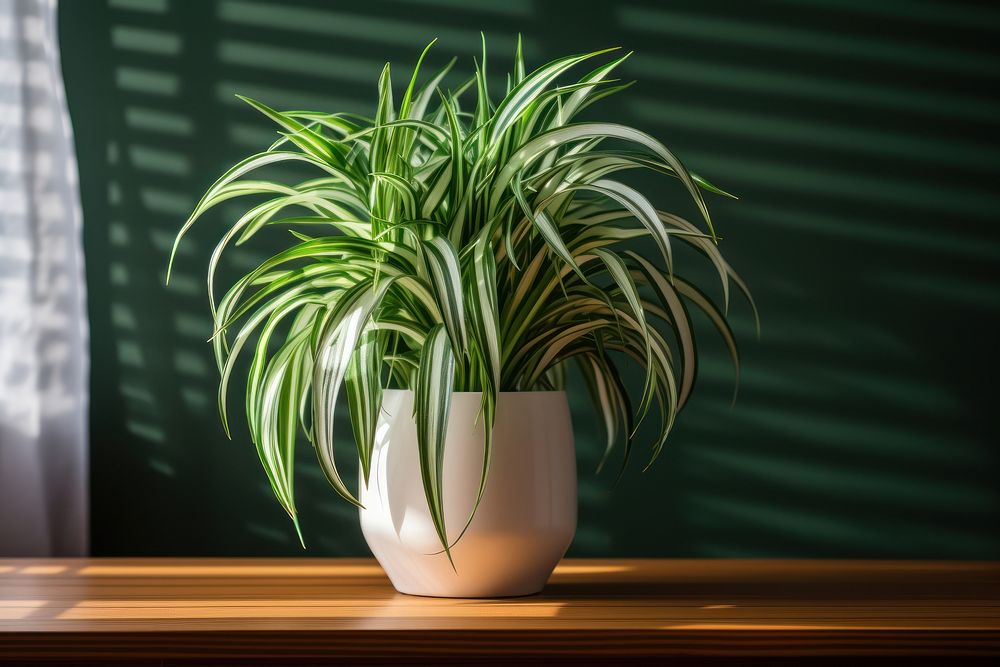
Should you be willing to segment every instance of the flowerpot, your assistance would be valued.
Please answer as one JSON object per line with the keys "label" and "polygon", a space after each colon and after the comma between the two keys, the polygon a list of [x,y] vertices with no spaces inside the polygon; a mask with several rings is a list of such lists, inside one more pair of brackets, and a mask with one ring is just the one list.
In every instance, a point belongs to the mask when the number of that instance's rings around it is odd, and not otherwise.
{"label": "flowerpot", "polygon": [[[577,483],[574,446],[567,399],[564,392],[503,392],[498,397],[490,468],[483,498],[468,529],[451,550],[454,569],[444,554],[426,502],[420,473],[412,391],[386,390],[377,428],[369,482],[361,485],[361,528],[369,546],[398,592],[439,597],[501,597],[533,594],[541,590],[574,536],[577,513]],[[472,511],[480,483],[484,453],[484,434],[480,392],[455,392],[452,399],[443,461],[443,503],[447,533],[452,543],[462,532]]]}

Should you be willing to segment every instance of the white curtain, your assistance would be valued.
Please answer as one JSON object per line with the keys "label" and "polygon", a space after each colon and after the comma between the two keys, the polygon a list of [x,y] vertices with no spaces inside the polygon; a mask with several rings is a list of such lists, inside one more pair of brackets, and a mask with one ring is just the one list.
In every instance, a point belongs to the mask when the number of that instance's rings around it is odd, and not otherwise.
{"label": "white curtain", "polygon": [[87,550],[87,331],[77,170],[60,66],[55,0],[0,0],[0,556],[83,556]]}

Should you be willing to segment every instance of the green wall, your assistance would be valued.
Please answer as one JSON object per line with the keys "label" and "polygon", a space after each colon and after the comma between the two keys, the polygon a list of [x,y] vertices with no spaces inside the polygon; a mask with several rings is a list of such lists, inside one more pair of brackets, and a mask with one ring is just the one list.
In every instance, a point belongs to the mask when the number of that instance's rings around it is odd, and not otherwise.
{"label": "green wall", "polygon": [[[622,73],[640,83],[600,111],[609,119],[636,125],[664,139],[691,167],[741,196],[741,201],[712,201],[725,251],[756,292],[763,321],[762,339],[755,341],[747,307],[735,303],[732,320],[743,342],[744,372],[738,403],[730,410],[731,375],[721,344],[704,342],[698,391],[658,464],[645,475],[635,465],[620,483],[592,473],[601,444],[581,390],[571,391],[581,467],[580,525],[574,555],[910,557],[1000,558],[1000,476],[996,416],[1000,151],[987,137],[997,133],[1000,11],[941,2],[813,0],[779,2],[641,1],[592,3],[529,0],[320,2],[307,0],[103,0],[60,3],[63,60],[81,171],[92,349],[92,542],[95,555],[301,554],[286,518],[272,497],[244,430],[228,442],[218,422],[203,269],[231,209],[206,219],[186,243],[170,290],[162,286],[167,252],[175,232],[203,190],[230,164],[273,140],[272,128],[232,96],[239,91],[281,108],[369,111],[379,68],[393,61],[399,82],[425,43],[436,35],[435,64],[454,52],[469,69],[482,29],[489,34],[493,72],[508,64],[516,33],[523,32],[530,62],[612,44],[637,51]],[[309,555],[366,554],[354,511],[334,497],[304,445],[298,490]],[[268,245],[234,252],[225,268],[232,276],[264,258]],[[680,190],[658,186],[658,204],[689,212]]]}

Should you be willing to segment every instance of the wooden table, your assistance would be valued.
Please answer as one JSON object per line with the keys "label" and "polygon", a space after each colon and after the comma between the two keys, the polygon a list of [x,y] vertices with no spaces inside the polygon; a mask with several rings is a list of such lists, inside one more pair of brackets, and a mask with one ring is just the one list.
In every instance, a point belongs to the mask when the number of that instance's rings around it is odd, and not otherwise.
{"label": "wooden table", "polygon": [[21,664],[29,659],[166,664],[220,660],[247,663],[372,662],[416,656],[427,661],[468,663],[472,657],[485,654],[505,659],[579,662],[581,656],[618,663],[627,659],[736,657],[801,661],[802,657],[893,656],[910,665],[912,658],[934,656],[969,657],[1000,656],[1000,563],[764,560],[567,560],[558,568],[545,592],[539,596],[497,600],[453,600],[413,597],[395,593],[376,564],[371,560],[266,559],[90,559],[86,560],[0,560],[0,659]]}

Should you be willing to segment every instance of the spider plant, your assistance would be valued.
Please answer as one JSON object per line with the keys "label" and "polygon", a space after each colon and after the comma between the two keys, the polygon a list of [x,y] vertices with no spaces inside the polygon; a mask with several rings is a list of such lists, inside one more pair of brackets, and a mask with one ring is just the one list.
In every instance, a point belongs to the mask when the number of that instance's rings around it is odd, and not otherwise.
{"label": "spider plant", "polygon": [[[277,111],[260,102],[241,98],[276,124],[280,135],[273,145],[233,166],[209,188],[177,235],[170,263],[184,235],[209,209],[234,198],[263,196],[228,228],[209,259],[208,285],[214,329],[211,341],[221,377],[217,404],[228,435],[227,391],[240,353],[251,355],[244,402],[249,431],[275,495],[299,531],[293,481],[294,451],[299,427],[312,443],[326,478],[343,499],[361,506],[337,469],[333,435],[339,394],[344,387],[362,479],[367,481],[383,387],[413,389],[422,481],[430,513],[445,552],[451,547],[442,511],[442,462],[452,391],[481,391],[486,438],[480,498],[486,481],[498,392],[562,389],[569,363],[574,362],[588,385],[607,438],[606,457],[621,442],[623,467],[632,454],[632,438],[639,423],[655,412],[659,423],[646,466],[657,457],[692,390],[696,372],[695,340],[688,308],[703,310],[721,333],[738,370],[737,348],[723,312],[674,266],[675,243],[695,248],[716,269],[727,305],[731,282],[747,291],[721,254],[703,192],[731,196],[688,171],[671,151],[648,134],[620,124],[576,120],[581,110],[630,86],[610,77],[627,56],[607,57],[614,49],[561,58],[528,72],[519,42],[502,96],[489,89],[485,50],[470,79],[450,90],[442,85],[455,60],[418,86],[421,57],[397,103],[387,63],[378,81],[378,103],[373,116],[300,110]],[[226,248],[248,242],[265,227],[288,227],[290,245],[235,282],[217,302],[214,274]],[[677,182],[701,214],[702,227],[655,207],[645,195],[614,177],[622,171],[650,170]],[[316,177],[294,184],[247,178],[255,169],[284,162],[305,163]],[[643,387],[628,389],[617,366],[628,357],[644,369]],[[595,59],[606,60],[581,77],[559,83],[570,70]]]}

